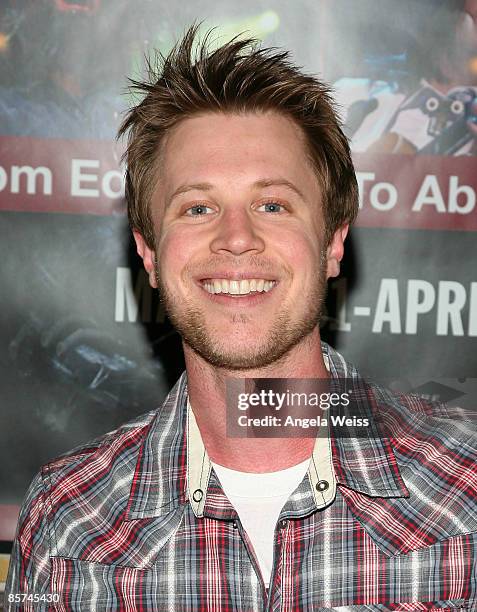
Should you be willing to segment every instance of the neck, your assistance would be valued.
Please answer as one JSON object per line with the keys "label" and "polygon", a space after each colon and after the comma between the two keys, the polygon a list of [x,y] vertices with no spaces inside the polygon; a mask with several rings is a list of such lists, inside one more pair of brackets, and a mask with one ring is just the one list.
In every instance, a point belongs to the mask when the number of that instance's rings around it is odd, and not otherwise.
{"label": "neck", "polygon": [[238,371],[216,367],[207,362],[189,346],[184,343],[184,352],[188,381],[188,389],[190,401],[207,453],[213,462],[235,470],[247,472],[270,472],[288,468],[305,460],[311,456],[315,440],[311,438],[290,438],[268,439],[231,438],[226,436],[226,382],[228,378],[328,378],[329,374],[324,363],[319,330],[317,326],[310,335],[306,337],[278,361],[263,368]]}

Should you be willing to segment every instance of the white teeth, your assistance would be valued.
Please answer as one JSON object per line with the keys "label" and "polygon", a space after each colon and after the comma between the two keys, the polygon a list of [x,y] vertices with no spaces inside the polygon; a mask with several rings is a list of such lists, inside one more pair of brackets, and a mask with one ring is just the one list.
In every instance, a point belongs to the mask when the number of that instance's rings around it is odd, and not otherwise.
{"label": "white teeth", "polygon": [[218,279],[204,280],[202,284],[206,291],[212,294],[219,294],[219,293],[235,295],[247,295],[254,292],[267,292],[271,290],[276,283],[276,281],[261,279],[243,279],[239,281],[238,280]]}
{"label": "white teeth", "polygon": [[235,295],[240,293],[240,286],[238,281],[232,280],[229,285],[230,289],[229,290],[230,294],[231,294]]}
{"label": "white teeth", "polygon": [[240,294],[245,294],[250,293],[250,284],[248,280],[241,280],[240,283]]}

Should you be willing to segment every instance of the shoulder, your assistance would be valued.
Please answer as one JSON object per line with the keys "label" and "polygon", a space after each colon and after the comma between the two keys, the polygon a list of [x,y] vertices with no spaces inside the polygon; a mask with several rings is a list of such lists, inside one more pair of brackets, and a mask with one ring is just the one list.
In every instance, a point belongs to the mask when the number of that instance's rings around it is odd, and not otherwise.
{"label": "shoulder", "polygon": [[45,510],[51,520],[57,517],[65,517],[71,510],[71,520],[75,521],[82,512],[86,515],[90,506],[97,506],[114,505],[116,509],[125,505],[129,497],[132,482],[142,456],[154,456],[154,449],[150,448],[153,438],[164,438],[169,433],[169,437],[173,437],[174,432],[169,431],[175,427],[177,419],[170,419],[171,415],[178,414],[176,403],[183,397],[186,378],[182,376],[158,408],[135,418],[116,429],[77,447],[63,454],[43,465],[31,486],[26,502],[33,498],[42,497]]}
{"label": "shoulder", "polygon": [[375,398],[374,407],[381,432],[388,441],[396,462],[396,466],[407,491],[405,498],[389,501],[393,512],[400,517],[400,524],[412,526],[415,532],[422,535],[422,541],[433,542],[443,541],[456,536],[464,536],[477,533],[477,430],[475,421],[465,412],[442,403],[430,401],[417,395],[396,393],[375,385],[370,387]]}
{"label": "shoulder", "polygon": [[125,441],[139,432],[143,432],[147,430],[153,420],[157,415],[160,409],[159,408],[136,417],[132,420],[121,425],[116,429],[108,432],[94,439],[76,447],[62,454],[47,464],[49,467],[60,466],[66,464],[80,457],[89,455],[107,447],[119,441]]}
{"label": "shoulder", "polygon": [[16,543],[18,550],[17,558],[43,557],[56,553],[60,535],[68,532],[74,524],[80,526],[85,522],[92,527],[96,519],[89,517],[98,514],[98,509],[103,508],[106,513],[112,509],[124,508],[127,503],[141,445],[158,411],[154,411],[141,416],[90,442],[77,447],[42,466],[30,485],[22,504],[17,528]]}
{"label": "shoulder", "polygon": [[477,437],[477,420],[474,413],[461,407],[427,399],[416,394],[409,394],[399,393],[372,383],[367,383],[374,400],[373,405],[376,418],[384,425],[388,433],[395,437],[403,436],[420,438],[431,437],[441,438],[445,433],[449,438],[449,444],[452,440],[467,441],[476,449]]}
{"label": "shoulder", "polygon": [[118,469],[123,473],[130,472],[132,478],[136,463],[139,449],[158,411],[156,410],[140,416],[116,429],[77,447],[63,454],[43,465],[31,484],[22,508],[22,514],[26,512],[36,498],[46,500],[50,507],[56,503],[65,504],[72,496],[84,495],[87,490],[102,481],[103,487],[107,486],[107,481],[113,481]]}
{"label": "shoulder", "polygon": [[[369,530],[389,531],[387,540],[390,550],[409,551],[420,546],[416,546],[417,541],[431,543],[445,540],[451,537],[477,533],[477,432],[475,414],[413,394],[401,394],[362,378],[355,367],[329,347],[325,347],[329,354],[335,375],[354,381],[357,388],[364,391],[363,396],[366,410],[377,427],[373,428],[379,440],[371,440],[368,454],[362,452],[359,461],[374,463],[378,476],[388,464],[403,483],[402,495],[388,499],[368,498],[360,507],[360,514],[367,517]],[[382,519],[378,526],[374,518],[378,511]],[[378,448],[385,448],[385,454],[377,453]],[[400,527],[401,535],[395,531]]]}
{"label": "shoulder", "polygon": [[[337,352],[326,347],[339,376],[356,380],[365,385],[369,409],[382,437],[388,439],[402,476],[407,485],[416,483],[416,490],[431,487],[434,498],[438,498],[444,503],[453,497],[456,504],[462,503],[462,492],[470,504],[469,508],[475,508],[475,500],[477,493],[477,426],[476,413],[456,406],[430,400],[416,394],[408,394],[398,393],[369,380],[362,378],[354,365],[347,362]],[[477,527],[477,511],[474,523]]]}
{"label": "shoulder", "polygon": [[325,360],[330,363],[332,376],[352,381],[357,388],[366,389],[365,393],[373,418],[380,424],[383,435],[390,438],[397,439],[402,437],[413,438],[433,438],[440,439],[448,435],[448,446],[462,442],[476,453],[477,441],[477,411],[431,400],[417,394],[396,392],[366,377],[362,377],[354,364],[349,362],[337,351],[325,343],[321,343]]}
{"label": "shoulder", "polygon": [[410,489],[414,489],[414,494],[422,496],[427,490],[427,496],[433,499],[441,506],[451,510],[467,524],[471,523],[470,531],[477,530],[477,511],[475,503],[477,496],[477,426],[475,416],[462,409],[426,399],[413,394],[399,394],[373,385],[372,390],[376,399],[377,419],[385,436],[389,438],[404,481]]}

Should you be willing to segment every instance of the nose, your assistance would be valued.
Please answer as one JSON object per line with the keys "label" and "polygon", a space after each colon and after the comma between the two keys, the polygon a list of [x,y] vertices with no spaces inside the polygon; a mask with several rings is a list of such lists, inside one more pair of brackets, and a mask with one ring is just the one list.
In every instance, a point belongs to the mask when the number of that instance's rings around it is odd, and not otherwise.
{"label": "nose", "polygon": [[237,207],[223,212],[220,222],[217,226],[215,234],[210,244],[211,250],[215,253],[227,253],[235,255],[241,255],[250,252],[254,252],[258,253],[263,251],[265,247],[264,239],[258,234],[253,220],[247,210],[241,209]]}

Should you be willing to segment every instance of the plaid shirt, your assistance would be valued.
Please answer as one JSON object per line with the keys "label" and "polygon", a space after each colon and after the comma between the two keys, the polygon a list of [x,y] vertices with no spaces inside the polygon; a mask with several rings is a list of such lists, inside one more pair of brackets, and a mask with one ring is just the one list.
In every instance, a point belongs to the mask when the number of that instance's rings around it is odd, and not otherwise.
{"label": "plaid shirt", "polygon": [[209,468],[197,431],[187,420],[187,379],[184,373],[160,409],[46,465],[31,485],[21,513],[5,594],[28,593],[58,598],[58,603],[6,604],[7,609],[42,610],[216,612],[281,611],[338,611],[391,610],[408,611],[477,610],[477,533],[475,445],[469,425],[446,418],[445,407],[430,405],[418,397],[397,395],[363,381],[355,369],[327,345],[322,346],[333,376],[353,378],[354,391],[362,400],[362,411],[380,412],[379,426],[372,422],[368,437],[347,439],[330,436],[333,478],[332,495],[323,497],[313,485],[329,468],[310,461],[309,471],[283,507],[275,530],[273,567],[269,592],[265,589],[253,548],[213,469]]}

